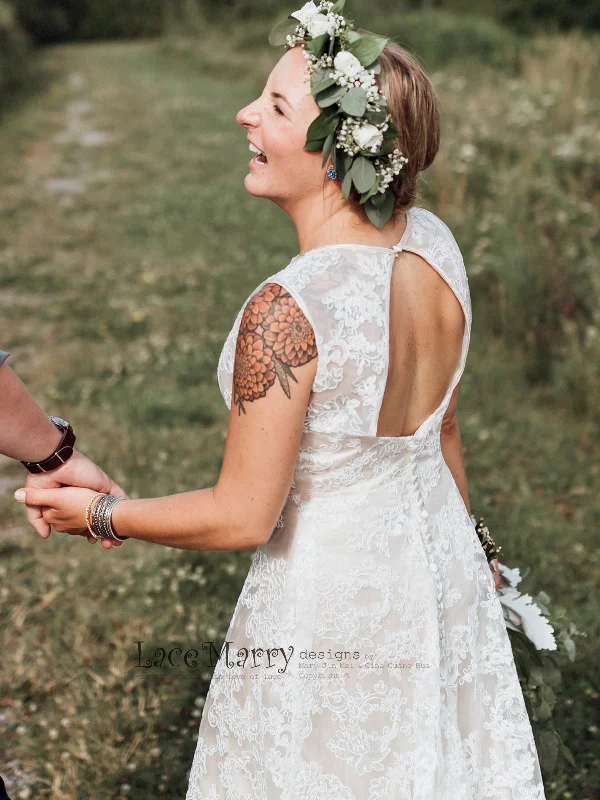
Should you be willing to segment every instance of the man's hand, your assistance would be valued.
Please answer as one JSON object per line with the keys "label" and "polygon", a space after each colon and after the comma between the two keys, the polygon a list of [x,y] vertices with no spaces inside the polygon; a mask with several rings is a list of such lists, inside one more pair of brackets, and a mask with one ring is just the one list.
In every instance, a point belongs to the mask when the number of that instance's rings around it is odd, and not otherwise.
{"label": "man's hand", "polygon": [[[124,490],[114,482],[98,466],[79,451],[75,449],[71,457],[60,467],[47,473],[41,473],[35,474],[28,472],[24,488],[39,489],[52,489],[66,486],[83,487],[91,490],[124,497],[128,497]],[[43,538],[48,538],[51,532],[51,526],[43,517],[43,508],[39,506],[27,505],[27,518],[30,523]],[[97,541],[89,534],[87,539],[91,542]],[[105,540],[107,546],[111,543]]]}

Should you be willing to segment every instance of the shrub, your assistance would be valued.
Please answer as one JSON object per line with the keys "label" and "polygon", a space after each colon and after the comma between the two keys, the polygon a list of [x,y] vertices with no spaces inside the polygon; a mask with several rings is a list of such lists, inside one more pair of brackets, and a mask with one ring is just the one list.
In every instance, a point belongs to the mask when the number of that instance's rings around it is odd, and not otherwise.
{"label": "shrub", "polygon": [[5,2],[0,0],[0,92],[3,96],[7,92],[17,89],[25,84],[29,75],[30,47],[28,38],[17,21],[14,9]]}

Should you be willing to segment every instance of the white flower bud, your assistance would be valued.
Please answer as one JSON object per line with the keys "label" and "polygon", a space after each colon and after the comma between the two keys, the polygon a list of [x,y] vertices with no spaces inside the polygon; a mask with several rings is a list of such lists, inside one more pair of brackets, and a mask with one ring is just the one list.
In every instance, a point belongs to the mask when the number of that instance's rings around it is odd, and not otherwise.
{"label": "white flower bud", "polygon": [[310,18],[307,26],[309,34],[312,38],[325,34],[333,34],[335,31],[335,21],[322,14],[318,14]]}
{"label": "white flower bud", "polygon": [[376,149],[381,146],[383,139],[383,135],[379,129],[374,125],[367,123],[354,130],[353,135],[354,141],[358,144],[361,149]]}
{"label": "white flower bud", "polygon": [[337,71],[341,72],[344,76],[352,77],[358,74],[362,70],[362,66],[359,60],[351,53],[347,51],[340,51],[336,56],[334,60],[334,66]]}
{"label": "white flower bud", "polygon": [[291,14],[291,16],[299,20],[302,25],[306,28],[312,18],[319,13],[318,9],[314,2],[307,2],[301,9]]}

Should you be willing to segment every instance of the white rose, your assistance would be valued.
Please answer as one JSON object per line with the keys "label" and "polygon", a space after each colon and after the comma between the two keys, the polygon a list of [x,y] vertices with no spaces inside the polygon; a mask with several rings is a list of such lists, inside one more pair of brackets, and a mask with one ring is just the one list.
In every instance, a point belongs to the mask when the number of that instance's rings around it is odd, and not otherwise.
{"label": "white rose", "polygon": [[306,27],[312,18],[319,13],[318,9],[314,2],[310,1],[312,2],[308,2],[299,10],[289,15],[299,20],[302,25]]}
{"label": "white rose", "polygon": [[347,76],[352,77],[362,70],[362,66],[359,60],[351,53],[347,51],[340,51],[336,56],[334,60],[334,68],[338,71]]}
{"label": "white rose", "polygon": [[325,34],[333,34],[335,31],[335,20],[322,14],[317,14],[308,21],[308,32],[312,38]]}
{"label": "white rose", "polygon": [[353,138],[360,148],[365,150],[380,147],[383,141],[383,133],[374,125],[367,123],[364,124],[353,132]]}

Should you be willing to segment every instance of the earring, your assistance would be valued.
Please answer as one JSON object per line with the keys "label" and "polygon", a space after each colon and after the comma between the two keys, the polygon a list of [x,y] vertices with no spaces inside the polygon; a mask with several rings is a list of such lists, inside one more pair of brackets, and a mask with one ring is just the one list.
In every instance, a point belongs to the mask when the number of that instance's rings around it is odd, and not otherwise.
{"label": "earring", "polygon": [[337,178],[337,174],[336,170],[332,167],[331,167],[327,169],[327,174],[329,178],[333,179]]}

